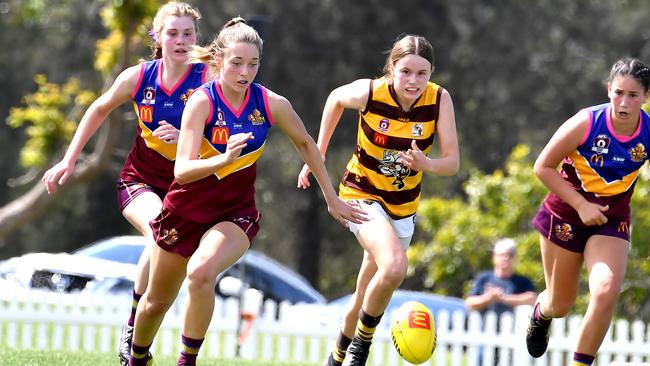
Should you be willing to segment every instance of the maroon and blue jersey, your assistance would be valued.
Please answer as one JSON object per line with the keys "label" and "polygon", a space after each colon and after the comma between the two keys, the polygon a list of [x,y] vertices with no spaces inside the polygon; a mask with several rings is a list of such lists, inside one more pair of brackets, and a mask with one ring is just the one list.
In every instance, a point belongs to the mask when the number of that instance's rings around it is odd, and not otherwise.
{"label": "maroon and blue jersey", "polygon": [[[561,168],[561,175],[572,187],[589,201],[605,206],[609,204],[609,209],[604,214],[609,218],[625,218],[630,216],[630,202],[639,170],[648,158],[648,146],[650,146],[650,117],[642,110],[636,131],[630,136],[619,135],[614,130],[611,119],[611,104],[607,103],[585,109],[589,116],[589,127],[577,149],[572,152],[563,160]],[[576,211],[554,194],[550,193],[543,204],[554,214],[568,221],[580,223],[581,221]]]}
{"label": "maroon and blue jersey", "polygon": [[246,146],[236,160],[218,170],[213,174],[197,181],[181,185],[174,180],[164,201],[164,206],[177,215],[196,222],[209,223],[231,212],[257,214],[255,203],[255,192],[256,162],[264,150],[268,131],[273,123],[268,104],[267,90],[259,84],[253,83],[248,89],[244,101],[238,110],[234,109],[224,97],[217,82],[210,81],[197,90],[206,94],[210,102],[210,112],[205,124],[203,142],[200,151],[200,158],[208,158],[226,152],[228,138],[235,134],[252,132],[254,138],[248,141]]}
{"label": "maroon and blue jersey", "polygon": [[207,68],[204,64],[189,64],[186,74],[170,89],[165,88],[162,83],[163,65],[161,59],[142,63],[139,80],[132,93],[132,101],[138,121],[137,132],[133,146],[120,173],[120,180],[145,183],[166,193],[174,177],[174,163],[177,145],[160,140],[151,133],[159,127],[159,122],[164,120],[176,128],[180,129],[182,114],[187,101],[192,92],[197,89],[204,83],[206,78]]}

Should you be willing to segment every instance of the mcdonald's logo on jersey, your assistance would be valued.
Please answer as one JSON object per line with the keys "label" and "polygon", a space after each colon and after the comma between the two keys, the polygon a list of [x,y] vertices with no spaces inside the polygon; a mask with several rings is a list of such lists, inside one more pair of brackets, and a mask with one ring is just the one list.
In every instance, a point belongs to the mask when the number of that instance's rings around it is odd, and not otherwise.
{"label": "mcdonald's logo on jersey", "polygon": [[139,111],[141,121],[147,123],[151,123],[153,120],[153,107],[148,105],[141,105]]}
{"label": "mcdonald's logo on jersey", "polygon": [[415,310],[410,312],[408,319],[409,319],[409,328],[420,328],[430,330],[431,328],[431,321],[430,314],[425,311]]}
{"label": "mcdonald's logo on jersey", "polygon": [[385,135],[380,133],[375,132],[375,133],[373,136],[373,143],[378,146],[386,146],[388,139],[389,138]]}
{"label": "mcdonald's logo on jersey", "polygon": [[229,136],[229,129],[226,127],[213,127],[211,137],[211,143],[216,144],[226,144],[228,140]]}
{"label": "mcdonald's logo on jersey", "polygon": [[603,167],[604,161],[604,159],[602,155],[597,154],[593,154],[589,159],[590,164],[598,165],[601,167]]}

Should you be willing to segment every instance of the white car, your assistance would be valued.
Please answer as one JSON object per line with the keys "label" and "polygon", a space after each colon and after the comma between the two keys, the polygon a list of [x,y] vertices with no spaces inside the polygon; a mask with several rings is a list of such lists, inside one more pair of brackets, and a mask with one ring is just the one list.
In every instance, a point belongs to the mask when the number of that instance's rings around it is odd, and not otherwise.
{"label": "white car", "polygon": [[[147,240],[140,236],[117,236],[98,241],[70,253],[32,253],[0,262],[0,281],[23,287],[39,288],[62,292],[87,291],[130,295],[133,287],[133,279],[136,273],[136,266]],[[315,303],[322,304],[326,302],[324,296],[311,286],[307,280],[296,272],[258,251],[248,250],[243,257],[220,276],[219,283],[223,285],[215,287],[215,294],[222,296],[236,296],[241,286],[259,289],[264,295],[265,299],[272,299],[278,302],[287,301],[291,303]],[[228,281],[222,281],[226,276]]]}

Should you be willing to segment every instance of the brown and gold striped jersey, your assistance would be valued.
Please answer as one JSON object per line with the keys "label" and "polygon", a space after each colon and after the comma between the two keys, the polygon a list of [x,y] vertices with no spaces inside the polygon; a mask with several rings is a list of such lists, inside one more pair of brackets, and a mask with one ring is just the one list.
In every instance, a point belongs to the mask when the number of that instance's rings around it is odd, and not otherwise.
{"label": "brown and gold striped jersey", "polygon": [[342,199],[353,199],[378,201],[392,218],[399,219],[415,214],[420,198],[422,172],[412,170],[401,164],[398,152],[409,150],[413,139],[425,155],[431,151],[439,115],[442,87],[429,81],[424,92],[409,111],[405,111],[399,106],[392,82],[386,78],[371,80],[368,102],[365,110],[360,110],[356,150],[348,164],[339,189],[339,194]]}

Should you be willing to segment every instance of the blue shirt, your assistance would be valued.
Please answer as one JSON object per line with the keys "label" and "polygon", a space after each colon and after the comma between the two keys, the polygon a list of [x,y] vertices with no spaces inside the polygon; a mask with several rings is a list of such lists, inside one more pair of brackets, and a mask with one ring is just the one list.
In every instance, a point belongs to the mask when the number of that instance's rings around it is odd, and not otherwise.
{"label": "blue shirt", "polygon": [[[527,277],[515,274],[508,278],[503,278],[497,277],[494,271],[490,270],[481,272],[475,278],[473,287],[470,293],[470,296],[482,295],[486,292],[487,285],[501,288],[505,294],[518,294],[530,291],[535,291],[534,285],[532,283]],[[486,307],[482,312],[493,311],[498,315],[508,311],[513,311],[512,307],[501,302],[493,302]]]}

